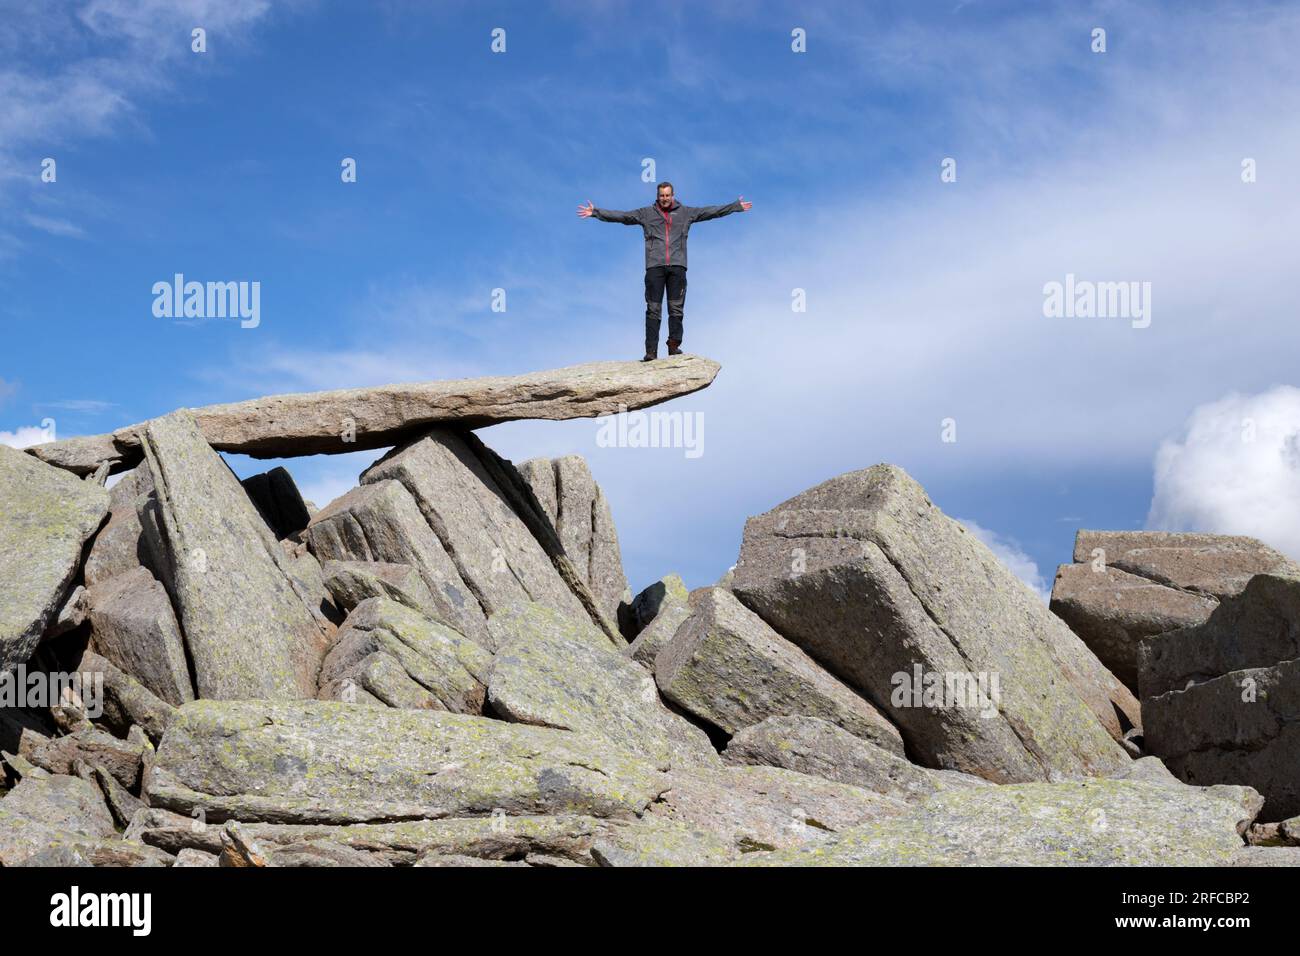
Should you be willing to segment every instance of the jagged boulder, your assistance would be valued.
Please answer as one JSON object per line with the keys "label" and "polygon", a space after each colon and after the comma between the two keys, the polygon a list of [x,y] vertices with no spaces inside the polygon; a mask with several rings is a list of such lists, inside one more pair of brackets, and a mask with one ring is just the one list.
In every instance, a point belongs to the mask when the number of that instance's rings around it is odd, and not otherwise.
{"label": "jagged boulder", "polygon": [[1130,759],[1117,741],[1140,720],[1136,699],[1060,619],[961,525],[942,514],[913,479],[894,466],[880,465],[826,481],[747,522],[733,592],[774,628],[868,698],[900,727],[911,753],[928,766],[976,774],[996,782],[1043,780],[1111,772]]}
{"label": "jagged boulder", "polygon": [[530,488],[557,533],[565,551],[587,584],[606,617],[611,621],[620,621],[620,610],[632,599],[623,568],[618,538],[609,504],[582,456],[570,455],[553,459],[531,459],[518,466],[519,473]]}
{"label": "jagged boulder", "polygon": [[681,577],[675,573],[670,573],[639,592],[623,613],[624,632],[634,639],[666,608],[686,605],[690,597],[690,593]]}
{"label": "jagged boulder", "polygon": [[182,635],[167,591],[145,567],[137,566],[91,586],[83,598],[91,628],[90,645],[93,650],[134,677],[151,692],[171,704],[180,705],[194,698]]}
{"label": "jagged boulder", "polygon": [[661,703],[653,678],[606,642],[602,645],[593,640],[576,640],[557,634],[525,632],[501,645],[492,661],[487,687],[490,711],[508,720],[573,731],[607,740],[612,748],[637,756],[664,770],[677,766],[721,765],[706,735]]}
{"label": "jagged boulder", "polygon": [[1129,689],[1138,692],[1138,649],[1142,638],[1197,625],[1207,619],[1220,600],[1239,594],[1253,574],[1284,571],[1293,565],[1285,557],[1255,539],[1236,536],[1161,532],[1104,532],[1080,530],[1076,536],[1073,564],[1059,566],[1049,605]]}
{"label": "jagged boulder", "polygon": [[237,479],[200,433],[189,413],[183,410],[151,422],[142,439],[156,491],[142,504],[141,521],[154,565],[159,568],[178,617],[192,665],[199,697],[222,699],[286,699],[314,697],[321,660],[330,635],[319,624],[291,571],[287,557],[256,511]]}
{"label": "jagged boulder", "polygon": [[374,597],[360,603],[347,618],[323,664],[320,678],[322,699],[356,700],[358,691],[387,706],[451,711],[455,713],[479,714],[482,710],[491,654],[479,645],[450,628],[388,598]]}
{"label": "jagged boulder", "polygon": [[369,561],[347,561],[327,560],[322,567],[323,580],[336,606],[347,613],[371,597],[386,597],[422,613],[436,617],[438,613],[437,605],[424,580],[412,566],[405,564]]}
{"label": "jagged boulder", "polygon": [[701,593],[690,615],[655,661],[655,680],[667,699],[730,735],[772,716],[799,714],[823,717],[900,755],[904,745],[897,729],[874,706],[830,675],[800,649],[784,639],[729,592],[715,588]]}
{"label": "jagged boulder", "polygon": [[109,494],[93,482],[83,482],[5,445],[0,445],[0,672],[27,661],[44,632],[63,605],[82,563],[83,547],[100,526],[109,508]]}
{"label": "jagged boulder", "polygon": [[147,564],[148,556],[142,537],[143,531],[138,515],[138,499],[154,491],[152,476],[144,462],[126,474],[109,490],[110,508],[110,519],[96,535],[85,563],[84,576],[87,587],[93,587],[117,575],[126,573]]}

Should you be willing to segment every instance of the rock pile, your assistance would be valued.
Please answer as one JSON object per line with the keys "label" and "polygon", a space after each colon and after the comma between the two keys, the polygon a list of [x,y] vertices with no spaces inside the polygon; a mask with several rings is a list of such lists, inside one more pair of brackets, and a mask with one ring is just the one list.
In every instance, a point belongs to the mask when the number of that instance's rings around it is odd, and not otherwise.
{"label": "rock pile", "polygon": [[[516,377],[276,398],[171,414],[106,435],[0,455],[0,688],[47,689],[41,699],[0,698],[0,865],[328,866],[1245,863],[1294,840],[1295,764],[1286,707],[1295,687],[1295,617],[1300,589],[1260,547],[1150,557],[1130,537],[1110,543],[1113,567],[1190,601],[1160,621],[1195,625],[1134,646],[1166,627],[1063,586],[1055,615],[901,470],[885,464],[833,478],[748,521],[737,566],[718,585],[690,592],[675,574],[631,595],[608,502],[580,456],[512,464],[485,446],[472,429],[498,420],[591,416],[654,404],[708,385],[719,366],[684,355],[657,363],[607,363]],[[390,446],[347,493],[315,512],[282,467],[239,482],[218,451],[282,456]],[[1245,673],[1271,703],[1221,731],[1214,723]],[[1171,762],[1141,756],[1142,724],[1134,683],[1147,701],[1146,744]],[[1112,674],[1121,644],[1141,679]],[[358,443],[340,448],[339,420],[356,423]],[[126,472],[109,491],[100,486],[110,471]]]}

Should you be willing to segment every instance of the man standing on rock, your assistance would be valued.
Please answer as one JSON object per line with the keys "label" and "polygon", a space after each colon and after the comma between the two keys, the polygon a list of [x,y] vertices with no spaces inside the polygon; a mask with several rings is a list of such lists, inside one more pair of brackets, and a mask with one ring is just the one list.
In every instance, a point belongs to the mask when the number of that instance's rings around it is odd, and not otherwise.
{"label": "man standing on rock", "polygon": [[668,355],[681,354],[687,262],[687,235],[691,224],[749,210],[753,204],[741,198],[728,205],[697,207],[684,206],[676,201],[672,184],[665,182],[658,185],[656,204],[625,212],[596,208],[590,201],[577,209],[579,217],[642,226],[645,238],[646,339],[644,361],[657,359],[662,300],[666,289],[669,313]]}

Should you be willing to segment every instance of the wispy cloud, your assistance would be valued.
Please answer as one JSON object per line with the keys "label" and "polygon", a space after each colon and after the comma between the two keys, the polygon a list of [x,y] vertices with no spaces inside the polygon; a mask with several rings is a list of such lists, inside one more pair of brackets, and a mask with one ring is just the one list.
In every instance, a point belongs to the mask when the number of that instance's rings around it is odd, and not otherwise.
{"label": "wispy cloud", "polygon": [[50,429],[37,426],[21,426],[13,431],[0,430],[0,443],[15,448],[23,448],[52,441],[54,437]]}
{"label": "wispy cloud", "polygon": [[40,230],[55,236],[70,238],[83,238],[87,235],[81,227],[69,221],[36,214],[29,213],[24,216],[25,221],[30,225]]}

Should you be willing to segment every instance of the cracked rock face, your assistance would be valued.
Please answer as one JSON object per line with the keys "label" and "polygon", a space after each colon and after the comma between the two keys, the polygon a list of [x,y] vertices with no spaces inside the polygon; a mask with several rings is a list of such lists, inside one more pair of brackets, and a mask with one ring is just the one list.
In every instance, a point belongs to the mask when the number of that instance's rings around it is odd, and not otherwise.
{"label": "cracked rock face", "polygon": [[909,750],[928,766],[971,773],[996,782],[1047,780],[1111,772],[1129,760],[1118,740],[1140,721],[1136,699],[1071,631],[979,541],[933,505],[919,485],[897,467],[882,465],[836,477],[747,522],[732,591],[775,629],[869,699],[899,727]]}
{"label": "cracked rock face", "polygon": [[109,495],[103,488],[49,467],[8,446],[0,446],[0,672],[27,661],[44,631],[58,613],[81,566],[83,548],[102,523],[109,508]]}
{"label": "cracked rock face", "polygon": [[1300,721],[1300,578],[1262,573],[1254,578],[1238,596],[1226,598],[1202,625],[1150,638],[1142,643],[1140,676],[1147,729],[1144,743],[1148,751],[1162,757],[1175,775],[1189,784],[1245,784],[1261,792],[1266,800],[1262,818],[1267,823],[1300,814]]}
{"label": "cracked rock face", "polygon": [[1279,553],[1253,538],[1223,535],[1156,532],[1116,532],[1080,530],[1076,536],[1073,564],[1059,566],[1049,605],[1132,692],[1138,692],[1138,657],[1141,640],[1151,636],[1197,625],[1206,620],[1222,600],[1239,594],[1256,573],[1284,573],[1295,565]]}

